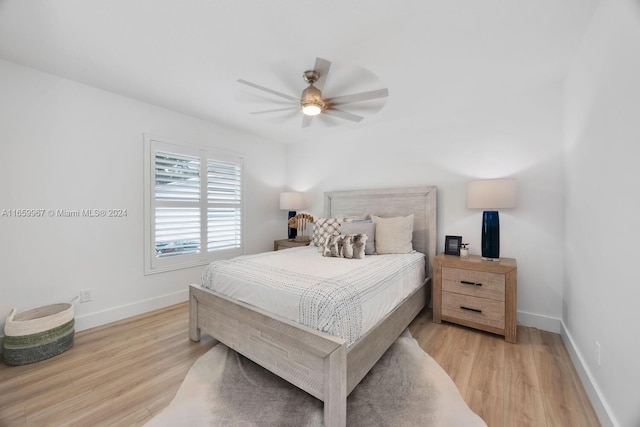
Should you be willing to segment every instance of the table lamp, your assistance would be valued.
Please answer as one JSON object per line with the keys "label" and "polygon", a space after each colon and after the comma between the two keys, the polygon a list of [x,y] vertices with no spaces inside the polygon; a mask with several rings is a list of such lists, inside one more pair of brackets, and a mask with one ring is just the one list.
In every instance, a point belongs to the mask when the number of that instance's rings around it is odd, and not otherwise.
{"label": "table lamp", "polygon": [[483,259],[493,261],[499,261],[500,247],[500,241],[499,218],[498,209],[508,209],[516,207],[516,181],[513,179],[489,179],[487,180],[476,180],[468,182],[467,187],[466,207],[473,209],[484,209],[482,224],[482,237],[481,250]]}
{"label": "table lamp", "polygon": [[[299,192],[284,192],[280,194],[280,210],[288,210],[288,219],[296,215],[296,210],[304,208],[304,197],[303,193]],[[295,239],[297,233],[297,229],[287,226],[288,230],[288,239]]]}

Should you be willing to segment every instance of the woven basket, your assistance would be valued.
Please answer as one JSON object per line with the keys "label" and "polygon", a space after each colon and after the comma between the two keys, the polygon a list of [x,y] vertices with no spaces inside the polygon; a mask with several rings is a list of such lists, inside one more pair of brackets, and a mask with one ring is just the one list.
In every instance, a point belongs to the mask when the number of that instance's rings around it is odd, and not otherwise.
{"label": "woven basket", "polygon": [[5,323],[5,335],[3,344],[4,360],[6,364],[15,366],[33,363],[53,357],[67,350],[72,347],[74,338],[74,306],[79,298],[74,298],[71,303],[54,304],[18,313],[16,309],[12,309]]}

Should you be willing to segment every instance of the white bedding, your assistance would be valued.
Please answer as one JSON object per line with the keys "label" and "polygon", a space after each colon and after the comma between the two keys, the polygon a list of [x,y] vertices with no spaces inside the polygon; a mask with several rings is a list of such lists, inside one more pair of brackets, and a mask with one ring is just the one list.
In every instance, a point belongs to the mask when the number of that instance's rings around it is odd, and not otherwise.
{"label": "white bedding", "polygon": [[362,259],[350,259],[323,257],[314,246],[310,246],[238,257],[230,260],[215,261],[206,268],[202,276],[202,286],[234,299],[250,304],[321,331],[344,338],[349,346],[355,342],[405,298],[425,281],[425,262],[423,254],[416,252],[409,254],[370,255]]}

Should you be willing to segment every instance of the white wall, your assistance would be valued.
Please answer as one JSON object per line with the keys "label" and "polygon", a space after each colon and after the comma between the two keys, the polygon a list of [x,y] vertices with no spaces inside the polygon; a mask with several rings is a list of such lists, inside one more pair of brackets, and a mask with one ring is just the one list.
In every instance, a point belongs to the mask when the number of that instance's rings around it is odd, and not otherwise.
{"label": "white wall", "polygon": [[561,83],[557,83],[505,98],[484,99],[477,104],[461,106],[452,111],[433,111],[428,114],[419,112],[412,118],[381,125],[366,124],[351,130],[345,124],[344,131],[323,141],[287,146],[287,181],[294,189],[306,191],[311,203],[310,213],[322,216],[323,191],[426,185],[438,185],[438,252],[444,251],[444,235],[462,235],[464,242],[470,242],[471,253],[480,254],[481,211],[465,209],[466,181],[479,178],[513,177],[518,180],[518,208],[501,212],[501,256],[517,258],[518,264],[518,319],[521,323],[559,332],[561,315],[563,218],[562,125]]}
{"label": "white wall", "polygon": [[[573,65],[566,84],[566,200],[565,204],[566,220],[565,273],[563,320],[567,333],[575,349],[577,364],[592,383],[591,394],[597,393],[603,405],[595,405],[603,421],[609,417],[615,426],[640,426],[640,410],[637,387],[640,382],[640,311],[638,307],[640,292],[637,267],[640,226],[638,211],[640,202],[640,2],[631,0],[602,0]],[[601,364],[596,361],[596,340],[601,344]]]}
{"label": "white wall", "polygon": [[71,300],[80,289],[91,288],[92,301],[76,305],[76,326],[78,330],[185,300],[188,283],[198,282],[202,268],[192,268],[166,273],[143,276],[143,134],[147,133],[185,142],[231,150],[245,154],[246,252],[252,253],[271,249],[273,240],[284,236],[285,218],[278,205],[278,196],[284,185],[284,150],[282,146],[200,120],[0,60],[0,149],[2,164],[0,171],[0,209],[38,208],[43,209],[127,209],[127,218],[26,218],[0,217],[0,256],[2,268],[0,275],[0,324],[13,306],[22,309]]}

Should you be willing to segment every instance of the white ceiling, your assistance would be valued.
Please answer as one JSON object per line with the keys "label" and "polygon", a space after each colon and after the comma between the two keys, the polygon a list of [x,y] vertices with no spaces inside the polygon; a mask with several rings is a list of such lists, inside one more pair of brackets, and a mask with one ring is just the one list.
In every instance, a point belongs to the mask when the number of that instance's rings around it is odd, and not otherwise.
{"label": "white ceiling", "polygon": [[[253,132],[284,143],[308,140],[344,130],[415,117],[427,121],[430,111],[454,109],[458,106],[541,87],[561,81],[599,0],[319,0],[50,0],[46,1],[0,0],[0,57],[12,61],[113,92],[219,123]],[[386,87],[391,92],[385,103],[376,101],[343,109],[367,116],[359,123],[315,118],[310,128],[302,129],[300,114],[249,115],[250,111],[278,108],[280,99],[235,83],[239,77],[297,97],[305,86],[301,72],[312,67],[317,55],[334,62],[322,95],[326,97]]]}

